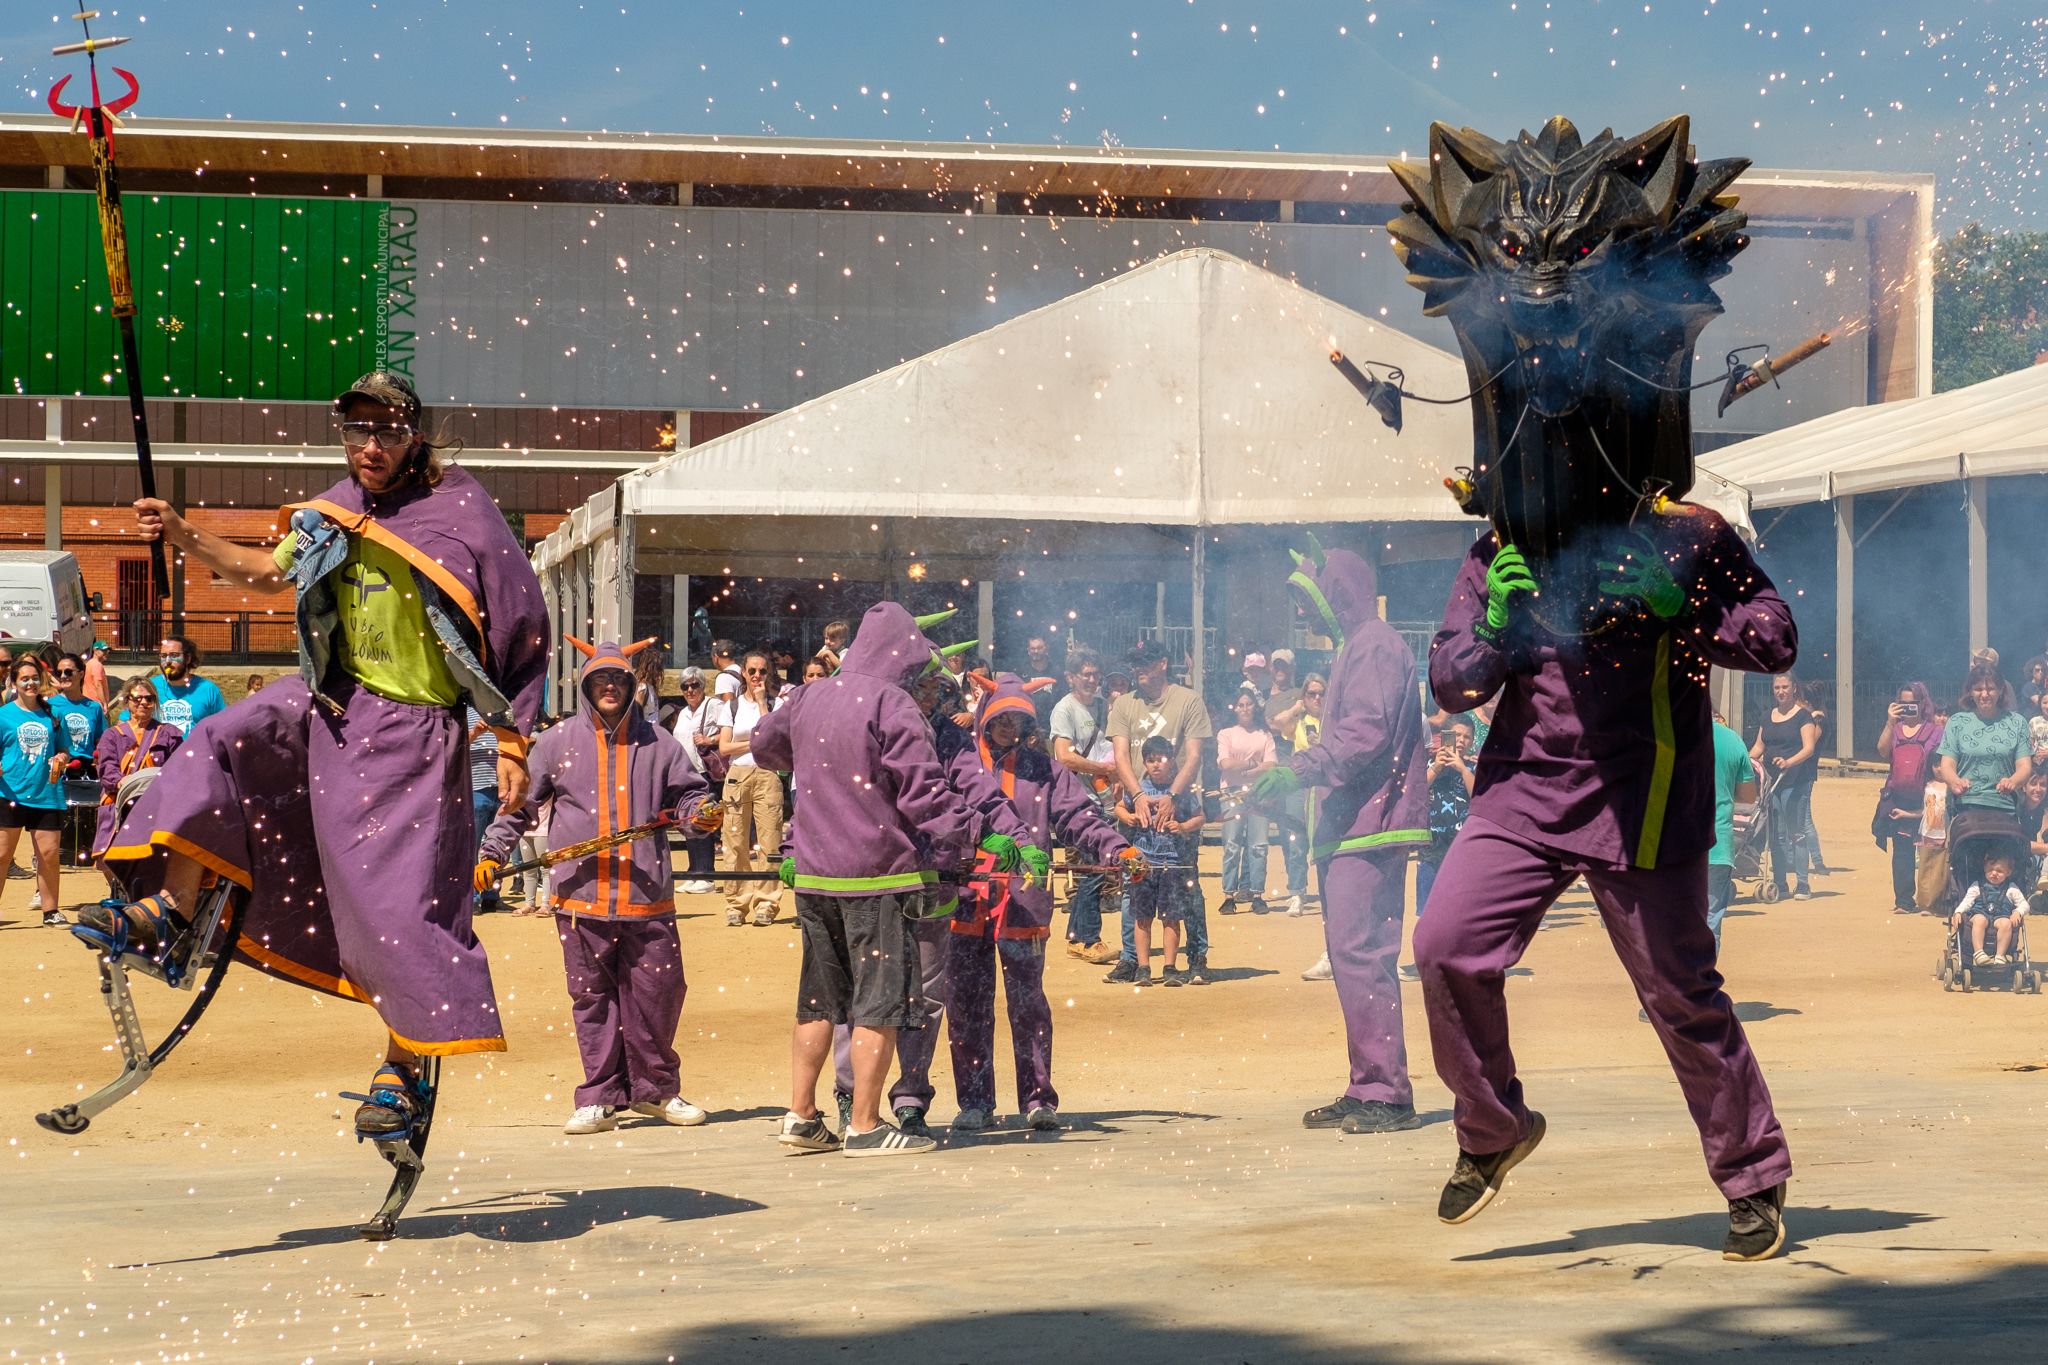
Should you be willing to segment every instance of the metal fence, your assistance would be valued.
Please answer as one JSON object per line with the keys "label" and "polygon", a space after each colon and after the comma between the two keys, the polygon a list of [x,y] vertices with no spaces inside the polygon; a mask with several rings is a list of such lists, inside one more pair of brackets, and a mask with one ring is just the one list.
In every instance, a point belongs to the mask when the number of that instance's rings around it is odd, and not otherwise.
{"label": "metal fence", "polygon": [[110,642],[110,657],[121,664],[153,661],[165,635],[189,636],[206,660],[226,664],[288,664],[296,658],[296,627],[291,609],[248,612],[179,612],[139,610],[105,610],[92,615],[96,638]]}

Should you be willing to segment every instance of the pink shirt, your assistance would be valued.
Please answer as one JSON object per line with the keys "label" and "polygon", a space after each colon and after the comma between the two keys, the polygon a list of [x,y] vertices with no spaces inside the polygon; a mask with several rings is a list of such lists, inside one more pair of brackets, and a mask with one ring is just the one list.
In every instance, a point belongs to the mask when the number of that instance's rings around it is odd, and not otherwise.
{"label": "pink shirt", "polygon": [[1245,773],[1254,768],[1278,761],[1274,738],[1270,732],[1233,725],[1217,732],[1217,760],[1223,786],[1230,787],[1246,785]]}

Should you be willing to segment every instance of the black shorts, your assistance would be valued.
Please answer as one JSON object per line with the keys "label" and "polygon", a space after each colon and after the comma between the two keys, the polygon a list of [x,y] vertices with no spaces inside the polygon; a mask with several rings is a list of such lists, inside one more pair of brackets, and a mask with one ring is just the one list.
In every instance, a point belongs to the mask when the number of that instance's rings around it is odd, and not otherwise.
{"label": "black shorts", "polygon": [[66,813],[64,809],[21,805],[7,798],[0,798],[0,829],[43,831],[62,831]]}
{"label": "black shorts", "polygon": [[797,919],[803,945],[796,1020],[881,1028],[917,1028],[924,1023],[924,1006],[910,917],[923,907],[921,892],[855,897],[838,897],[799,892],[796,897]]}

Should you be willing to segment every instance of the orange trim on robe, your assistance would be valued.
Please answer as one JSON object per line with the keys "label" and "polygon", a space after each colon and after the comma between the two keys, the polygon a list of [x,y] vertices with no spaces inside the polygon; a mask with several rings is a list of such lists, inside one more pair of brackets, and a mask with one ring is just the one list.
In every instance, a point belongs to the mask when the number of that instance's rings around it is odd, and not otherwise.
{"label": "orange trim on robe", "polygon": [[171,831],[153,831],[147,844],[110,847],[102,856],[109,860],[136,860],[152,856],[159,845],[191,858],[209,870],[234,882],[245,889],[253,888],[253,878],[249,872]]}

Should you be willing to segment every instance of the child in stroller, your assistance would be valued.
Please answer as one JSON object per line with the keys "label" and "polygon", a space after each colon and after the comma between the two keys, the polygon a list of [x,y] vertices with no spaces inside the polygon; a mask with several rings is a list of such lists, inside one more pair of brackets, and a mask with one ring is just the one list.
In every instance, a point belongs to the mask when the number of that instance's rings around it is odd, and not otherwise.
{"label": "child in stroller", "polygon": [[[2014,991],[2040,991],[2042,975],[2034,970],[2028,953],[2024,923],[2029,902],[2015,880],[2015,871],[2025,865],[2031,844],[2015,817],[2002,811],[1973,809],[1951,816],[1948,829],[1951,871],[1951,891],[1956,897],[1948,927],[1948,940],[1940,971],[1945,988],[1970,990],[2003,974]],[[1987,928],[1993,932],[1992,947],[1986,949]]]}

